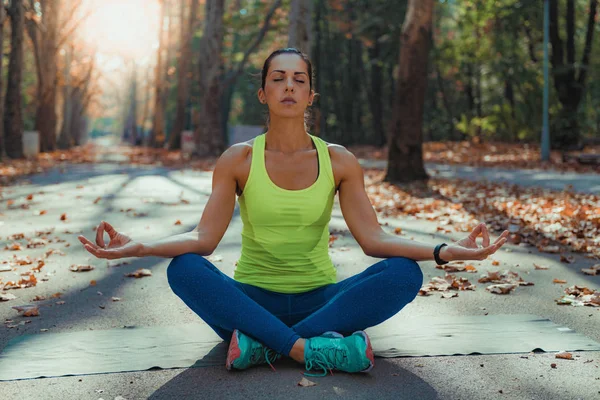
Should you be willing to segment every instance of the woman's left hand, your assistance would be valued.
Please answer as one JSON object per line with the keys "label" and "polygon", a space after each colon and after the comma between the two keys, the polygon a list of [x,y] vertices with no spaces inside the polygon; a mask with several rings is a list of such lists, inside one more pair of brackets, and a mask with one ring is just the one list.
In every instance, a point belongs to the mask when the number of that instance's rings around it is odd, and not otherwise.
{"label": "woman's left hand", "polygon": [[[443,247],[440,251],[440,258],[445,261],[464,260],[484,260],[489,256],[494,253],[506,242],[509,233],[506,229],[490,246],[490,240],[488,231],[484,223],[481,223],[465,238]],[[479,235],[481,235],[483,239],[483,247],[479,247],[476,241]]]}

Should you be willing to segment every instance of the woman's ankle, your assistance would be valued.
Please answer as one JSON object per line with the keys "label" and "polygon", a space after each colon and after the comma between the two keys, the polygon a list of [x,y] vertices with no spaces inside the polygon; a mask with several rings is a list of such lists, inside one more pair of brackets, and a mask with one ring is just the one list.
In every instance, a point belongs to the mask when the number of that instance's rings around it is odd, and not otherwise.
{"label": "woman's ankle", "polygon": [[289,357],[300,363],[304,363],[304,353],[305,339],[299,338],[294,344],[290,352]]}

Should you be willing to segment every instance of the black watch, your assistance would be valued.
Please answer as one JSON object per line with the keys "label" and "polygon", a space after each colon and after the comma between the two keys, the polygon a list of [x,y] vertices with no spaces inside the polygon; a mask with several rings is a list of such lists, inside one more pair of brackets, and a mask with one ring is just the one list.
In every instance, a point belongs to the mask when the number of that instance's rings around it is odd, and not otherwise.
{"label": "black watch", "polygon": [[449,261],[445,261],[440,258],[439,254],[442,247],[447,246],[447,244],[445,243],[441,243],[436,246],[433,253],[434,255],[435,260],[438,265],[443,265],[449,263]]}

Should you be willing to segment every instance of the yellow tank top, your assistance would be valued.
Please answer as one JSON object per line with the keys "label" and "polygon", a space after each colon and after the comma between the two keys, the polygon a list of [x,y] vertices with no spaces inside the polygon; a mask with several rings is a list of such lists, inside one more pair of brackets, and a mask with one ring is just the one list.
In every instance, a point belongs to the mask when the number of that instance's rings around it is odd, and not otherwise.
{"label": "yellow tank top", "polygon": [[239,199],[241,218],[243,222],[241,255],[234,273],[234,280],[281,293],[299,293],[309,291],[328,284],[337,283],[336,271],[329,255],[329,226],[335,193],[335,184],[331,162],[326,143],[318,137],[310,135],[317,149],[319,166],[318,178],[310,187],[299,190],[289,190],[279,187],[271,180],[266,171],[264,154],[265,142],[265,132],[254,139],[251,164],[248,180]]}

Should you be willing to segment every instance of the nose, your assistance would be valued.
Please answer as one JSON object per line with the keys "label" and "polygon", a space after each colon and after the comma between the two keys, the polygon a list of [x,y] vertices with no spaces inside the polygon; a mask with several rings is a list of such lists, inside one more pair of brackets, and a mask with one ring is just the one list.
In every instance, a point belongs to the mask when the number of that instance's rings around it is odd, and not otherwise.
{"label": "nose", "polygon": [[293,78],[288,78],[286,88],[286,90],[289,89],[293,91],[294,85]]}

